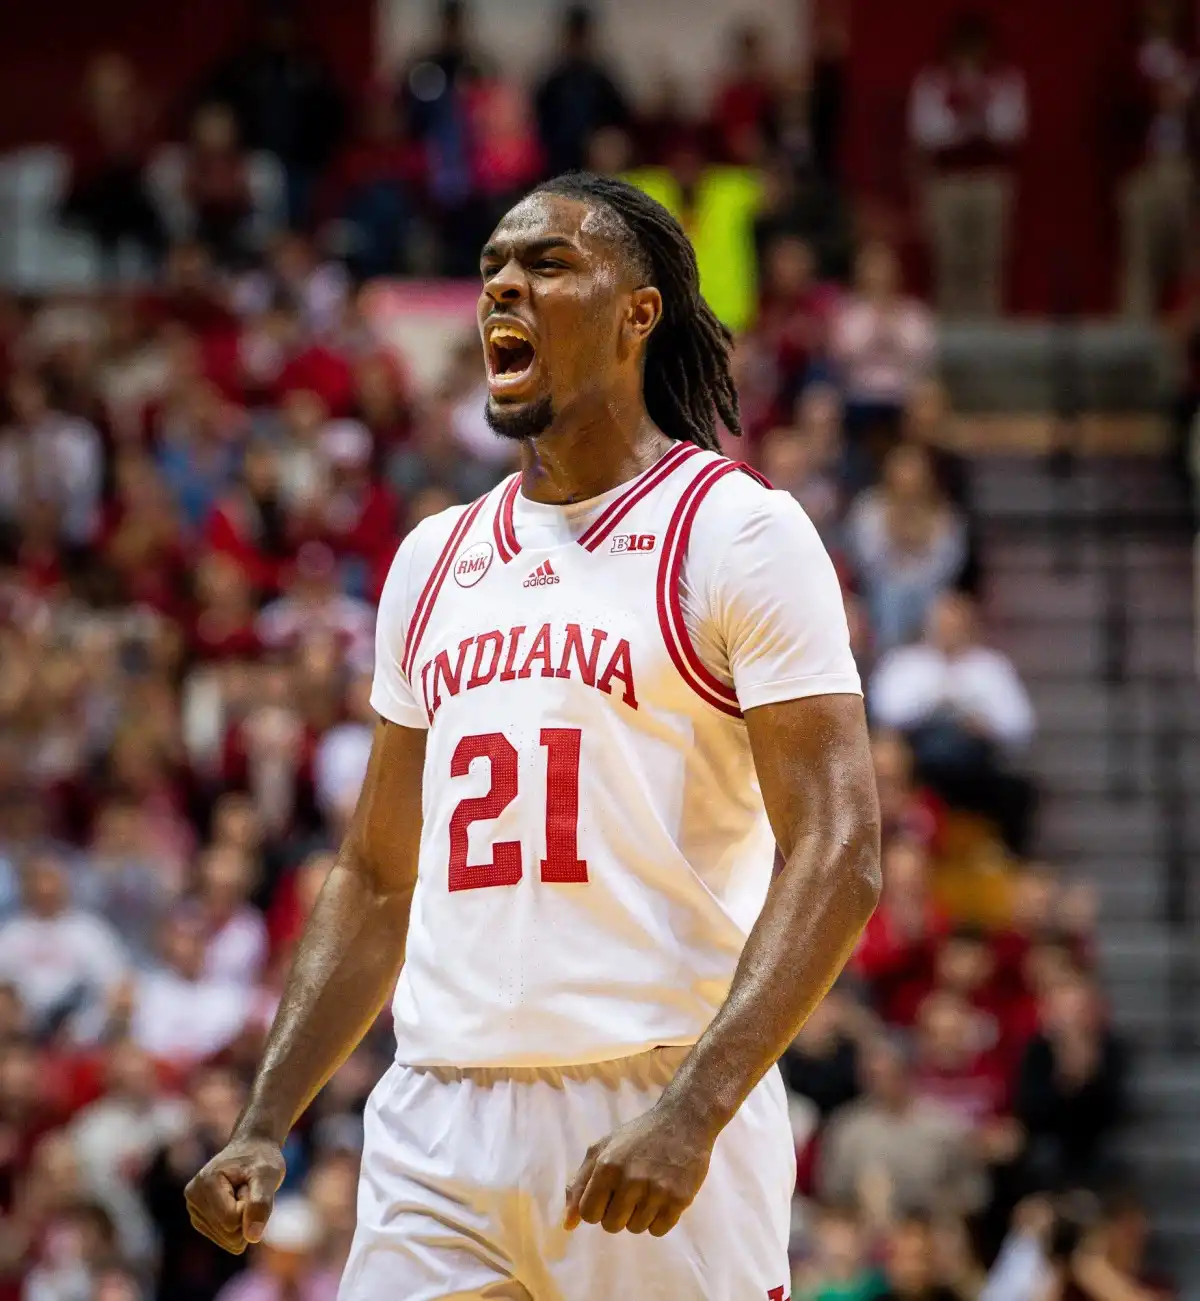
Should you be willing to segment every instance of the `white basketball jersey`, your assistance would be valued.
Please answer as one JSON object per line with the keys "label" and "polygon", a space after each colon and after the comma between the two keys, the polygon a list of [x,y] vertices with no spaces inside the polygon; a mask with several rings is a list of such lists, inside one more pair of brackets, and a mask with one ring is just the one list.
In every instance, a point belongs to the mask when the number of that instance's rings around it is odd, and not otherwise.
{"label": "white basketball jersey", "polygon": [[[682,443],[633,481],[582,507],[553,507],[520,498],[518,474],[475,503],[423,522],[399,551],[381,603],[373,707],[400,725],[427,727],[421,850],[405,963],[393,1003],[400,1061],[414,1065],[562,1065],[618,1058],[655,1046],[693,1043],[721,1005],[771,879],[774,844],[757,781],[741,709],[776,699],[859,690],[833,568],[798,506],[731,461]],[[724,574],[728,552],[750,591],[768,593],[743,609],[739,573]]]}

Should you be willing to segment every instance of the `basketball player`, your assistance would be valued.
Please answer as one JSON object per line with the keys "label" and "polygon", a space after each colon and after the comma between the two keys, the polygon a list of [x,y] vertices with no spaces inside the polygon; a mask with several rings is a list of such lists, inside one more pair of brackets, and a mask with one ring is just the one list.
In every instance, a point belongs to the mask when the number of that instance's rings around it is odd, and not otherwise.
{"label": "basketball player", "polygon": [[[619,181],[575,174],[546,183],[506,215],[483,252],[480,308],[492,428],[521,444],[522,469],[477,502],[425,520],[400,545],[379,608],[373,705],[380,718],[358,810],[302,940],[249,1100],[228,1146],[194,1178],[186,1193],[194,1226],[234,1253],[259,1240],[285,1170],[280,1148],[290,1128],[394,993],[397,1057],[368,1105],[356,1231],[340,1301],[784,1301],[794,1151],[777,1060],[838,973],[878,897],[878,815],[861,696],[835,574],[813,528],[794,501],[716,452],[716,419],[739,431],[727,334],[700,297],[695,255],[678,223],[657,203]],[[776,844],[785,862],[772,882]]]}

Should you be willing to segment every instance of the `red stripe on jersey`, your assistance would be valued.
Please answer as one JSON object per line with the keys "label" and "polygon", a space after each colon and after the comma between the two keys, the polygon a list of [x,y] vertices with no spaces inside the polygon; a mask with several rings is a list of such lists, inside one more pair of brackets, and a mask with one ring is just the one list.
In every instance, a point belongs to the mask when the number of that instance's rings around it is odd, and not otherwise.
{"label": "red stripe on jersey", "polygon": [[774,490],[774,485],[761,473],[749,465],[743,462],[737,462],[735,467],[742,471],[766,489],[770,490]]}
{"label": "red stripe on jersey", "polygon": [[695,515],[704,497],[720,478],[739,469],[738,465],[726,459],[702,469],[679,499],[669,523],[658,573],[656,592],[659,623],[671,659],[683,679],[702,699],[720,711],[734,717],[742,717],[734,689],[714,676],[702,662],[687,633],[679,593],[679,583],[683,560]]}
{"label": "red stripe on jersey", "polygon": [[593,551],[600,545],[637,503],[687,460],[699,453],[701,449],[693,444],[676,443],[657,463],[635,480],[627,492],[610,504],[578,539],[579,544]]}
{"label": "red stripe on jersey", "polygon": [[404,672],[411,682],[411,671],[417,647],[428,623],[434,605],[460,545],[487,500],[486,496],[477,500],[460,518],[438,558],[420,594],[406,637],[405,651],[402,664]]}
{"label": "red stripe on jersey", "polygon": [[513,518],[513,504],[521,482],[520,473],[513,475],[505,486],[500,498],[493,521],[493,530],[497,551],[503,563],[508,563],[521,549],[515,530]]}

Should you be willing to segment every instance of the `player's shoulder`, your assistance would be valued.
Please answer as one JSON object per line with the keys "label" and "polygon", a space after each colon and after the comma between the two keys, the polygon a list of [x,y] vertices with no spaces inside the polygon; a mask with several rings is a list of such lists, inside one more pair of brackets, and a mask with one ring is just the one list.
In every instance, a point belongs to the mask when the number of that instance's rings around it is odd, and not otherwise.
{"label": "player's shoulder", "polygon": [[789,563],[802,569],[825,554],[825,549],[813,524],[799,503],[787,492],[774,488],[764,477],[742,464],[713,456],[710,465],[726,467],[726,472],[715,478],[699,503],[687,541],[687,563],[695,581],[716,581],[721,574],[725,579],[764,566],[777,575],[797,572]]}
{"label": "player's shoulder", "polygon": [[389,570],[380,600],[381,617],[385,614],[395,614],[401,617],[410,610],[424,586],[432,579],[442,557],[460,533],[468,515],[479,514],[491,492],[470,502],[452,506],[425,517],[413,526],[400,543]]}
{"label": "player's shoulder", "polygon": [[[699,477],[711,478],[711,485],[699,503],[698,512],[707,525],[711,524],[718,528],[726,538],[746,527],[754,528],[772,524],[794,527],[799,520],[807,524],[807,515],[797,501],[787,492],[777,489],[763,476],[748,465],[714,453],[706,457],[706,463],[698,467]],[[709,472],[719,469],[724,472],[714,475]]]}

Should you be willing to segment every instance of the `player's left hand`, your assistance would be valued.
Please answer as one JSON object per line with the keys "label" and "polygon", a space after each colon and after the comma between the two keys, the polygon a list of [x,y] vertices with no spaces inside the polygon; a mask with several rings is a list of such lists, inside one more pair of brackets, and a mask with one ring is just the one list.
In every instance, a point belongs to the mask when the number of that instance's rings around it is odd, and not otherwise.
{"label": "player's left hand", "polygon": [[699,1192],[708,1170],[716,1135],[676,1107],[661,1103],[590,1147],[567,1193],[564,1227],[572,1231],[581,1221],[600,1225],[609,1233],[646,1231],[660,1237],[671,1230]]}

